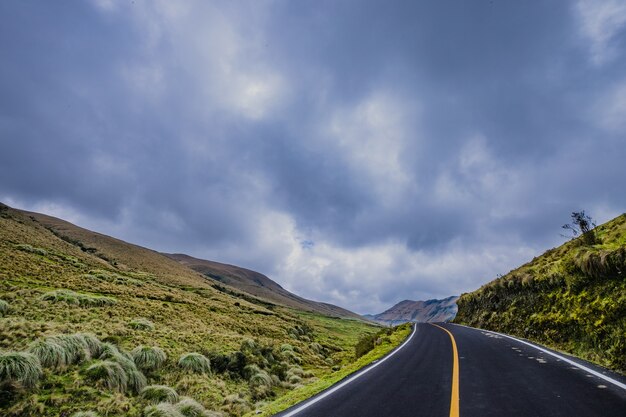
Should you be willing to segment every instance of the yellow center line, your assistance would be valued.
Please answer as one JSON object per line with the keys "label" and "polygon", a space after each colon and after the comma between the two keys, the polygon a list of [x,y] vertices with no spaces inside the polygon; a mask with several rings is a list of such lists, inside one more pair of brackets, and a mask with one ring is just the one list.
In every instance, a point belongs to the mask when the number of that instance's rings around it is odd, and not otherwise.
{"label": "yellow center line", "polygon": [[431,323],[430,324],[443,330],[449,335],[452,343],[453,353],[453,364],[452,385],[451,396],[450,413],[450,417],[459,417],[459,365],[458,352],[456,344],[454,337],[451,332],[444,328],[444,327]]}

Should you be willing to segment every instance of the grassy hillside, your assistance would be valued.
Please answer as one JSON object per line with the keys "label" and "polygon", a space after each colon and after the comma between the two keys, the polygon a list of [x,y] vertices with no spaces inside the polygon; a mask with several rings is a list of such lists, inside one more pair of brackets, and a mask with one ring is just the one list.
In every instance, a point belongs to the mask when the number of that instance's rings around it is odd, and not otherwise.
{"label": "grassy hillside", "polygon": [[463,294],[457,303],[459,308],[455,322],[482,328],[505,332],[530,339],[606,366],[626,374],[626,215],[624,214],[596,228],[597,244],[587,246],[581,237],[568,242],[560,247],[548,251],[519,268],[471,293]]}
{"label": "grassy hillside", "polygon": [[156,252],[79,228],[58,219],[11,209],[0,204],[0,416],[71,416],[80,411],[95,411],[101,416],[212,415],[242,415],[281,399],[290,392],[340,371],[354,361],[354,347],[361,337],[377,332],[379,328],[361,321],[327,317],[274,305],[213,283],[198,273]]}
{"label": "grassy hillside", "polygon": [[359,315],[339,307],[329,304],[308,300],[289,292],[263,274],[240,267],[217,262],[199,259],[183,254],[164,254],[169,257],[213,280],[229,285],[245,292],[275,303],[301,310],[315,312],[326,315],[362,319]]}

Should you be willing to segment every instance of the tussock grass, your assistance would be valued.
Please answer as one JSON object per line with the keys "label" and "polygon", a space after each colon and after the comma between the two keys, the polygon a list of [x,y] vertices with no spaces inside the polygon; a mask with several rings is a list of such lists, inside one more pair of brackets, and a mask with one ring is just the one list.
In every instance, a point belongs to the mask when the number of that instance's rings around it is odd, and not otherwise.
{"label": "tussock grass", "polygon": [[38,358],[42,366],[49,368],[61,368],[67,366],[70,362],[65,348],[54,339],[52,338],[48,338],[44,339],[40,339],[31,343],[28,349],[29,352]]}
{"label": "tussock grass", "polygon": [[31,246],[32,245],[24,244],[19,244],[15,246],[18,250],[43,256],[47,256],[49,254],[48,253],[45,249]]}
{"label": "tussock grass", "polygon": [[144,318],[138,318],[128,323],[129,327],[130,327],[136,330],[152,331],[155,327],[154,325],[151,321]]}
{"label": "tussock grass", "polygon": [[143,417],[185,417],[175,406],[169,403],[162,403],[154,405],[150,405],[144,408],[143,413]]}
{"label": "tussock grass", "polygon": [[128,378],[124,370],[120,364],[116,362],[108,360],[96,360],[84,369],[84,375],[89,379],[97,383],[100,383],[110,390],[122,392],[126,391],[128,382]]}
{"label": "tussock grass", "polygon": [[6,352],[0,354],[0,382],[4,383],[7,382],[17,383],[26,388],[30,388],[35,386],[41,377],[43,372],[39,360],[33,354],[24,352]]}
{"label": "tussock grass", "polygon": [[142,346],[137,346],[131,353],[133,360],[138,368],[145,371],[154,371],[160,369],[165,363],[167,359],[166,353],[158,347]]}
{"label": "tussock grass", "polygon": [[81,412],[77,412],[71,415],[71,417],[99,417],[99,414],[93,411],[79,411]]}
{"label": "tussock grass", "polygon": [[179,358],[178,365],[180,368],[188,372],[197,373],[210,373],[211,368],[210,365],[210,360],[205,356],[199,353],[194,352],[184,354]]}
{"label": "tussock grass", "polygon": [[126,376],[127,383],[125,389],[120,391],[124,392],[127,388],[136,393],[140,392],[147,384],[146,378],[138,368],[133,360],[131,355],[117,348],[116,346],[109,343],[102,343],[102,353],[99,358],[105,360],[118,364],[123,370]]}
{"label": "tussock grass", "polygon": [[113,298],[105,296],[97,296],[78,293],[70,290],[55,290],[46,293],[41,296],[41,300],[57,303],[64,303],[84,307],[95,307],[110,306],[115,304],[118,302]]}
{"label": "tussock grass", "polygon": [[175,404],[176,409],[185,417],[216,417],[221,416],[221,413],[216,413],[208,410],[202,405],[193,399],[188,397],[184,397],[181,401]]}
{"label": "tussock grass", "polygon": [[142,389],[140,393],[140,397],[152,404],[156,404],[160,403],[165,402],[173,404],[179,401],[179,397],[177,392],[172,388],[168,386],[162,385],[149,385]]}
{"label": "tussock grass", "polygon": [[9,303],[1,299],[0,300],[0,317],[4,317],[5,316],[9,313],[10,307]]}

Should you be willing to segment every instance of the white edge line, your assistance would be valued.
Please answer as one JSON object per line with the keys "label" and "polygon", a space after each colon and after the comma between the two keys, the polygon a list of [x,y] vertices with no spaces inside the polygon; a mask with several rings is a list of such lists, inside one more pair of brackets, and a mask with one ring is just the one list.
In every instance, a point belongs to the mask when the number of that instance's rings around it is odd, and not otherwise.
{"label": "white edge line", "polygon": [[288,413],[283,415],[282,417],[289,417],[293,416],[321,400],[327,397],[335,392],[383,363],[405,347],[413,337],[416,332],[417,327],[417,323],[413,323],[413,331],[407,340],[401,345],[385,357],[374,364],[365,369],[360,371],[345,381],[326,391],[297,408]]}
{"label": "white edge line", "polygon": [[620,382],[612,378],[569,359],[536,345],[506,334],[501,333],[493,331],[481,329],[457,324],[453,324],[455,325],[475,330],[482,331],[490,333],[509,338],[523,344],[527,345],[547,354],[557,358],[580,369],[585,371],[598,377],[622,389],[626,390],[626,384]]}

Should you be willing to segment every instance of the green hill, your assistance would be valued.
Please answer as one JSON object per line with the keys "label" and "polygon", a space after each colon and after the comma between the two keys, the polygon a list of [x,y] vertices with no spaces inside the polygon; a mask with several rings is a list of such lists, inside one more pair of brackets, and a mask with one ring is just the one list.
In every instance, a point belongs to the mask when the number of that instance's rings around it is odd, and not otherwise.
{"label": "green hill", "polygon": [[[0,204],[0,416],[71,416],[78,411],[95,411],[101,416],[148,416],[174,409],[185,415],[242,415],[267,406],[310,386],[313,382],[335,377],[351,367],[355,359],[354,348],[360,338],[379,332],[379,327],[360,320],[332,317],[278,305],[215,281],[157,252],[90,231],[52,217],[21,211]],[[387,350],[393,348],[391,340],[383,345]]]}
{"label": "green hill", "polygon": [[549,250],[532,261],[485,285],[476,291],[462,295],[457,302],[459,309],[454,322],[507,333],[533,340],[611,368],[622,373],[626,373],[626,213],[594,229],[597,243],[589,246],[582,238],[574,239],[557,248]]}

